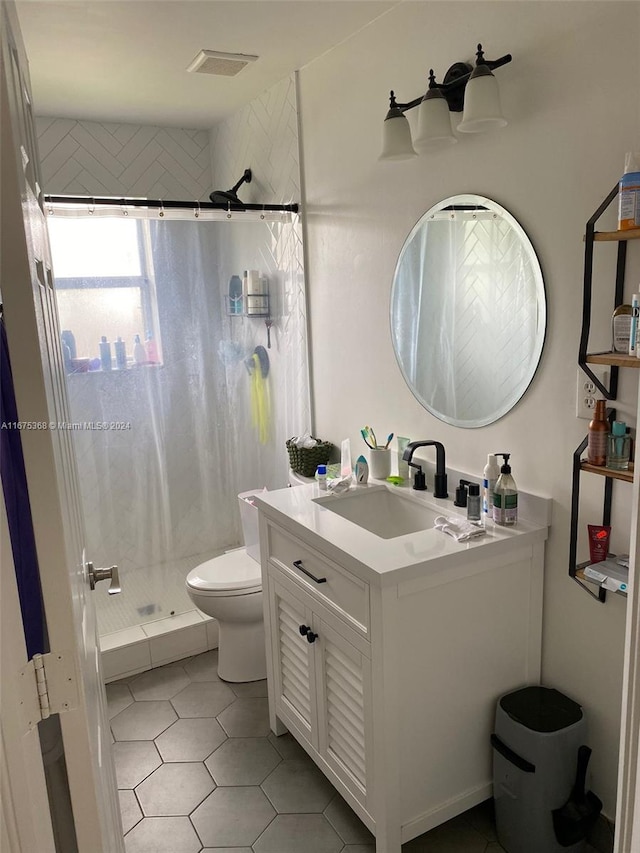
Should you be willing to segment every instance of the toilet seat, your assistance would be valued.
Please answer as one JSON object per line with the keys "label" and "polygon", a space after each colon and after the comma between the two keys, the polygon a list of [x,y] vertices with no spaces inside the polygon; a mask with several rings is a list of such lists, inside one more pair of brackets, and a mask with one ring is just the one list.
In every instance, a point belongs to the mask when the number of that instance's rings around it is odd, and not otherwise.
{"label": "toilet seat", "polygon": [[187,575],[186,584],[200,595],[211,596],[221,596],[244,595],[262,591],[262,584],[260,564],[248,555],[245,548],[240,548],[209,560],[196,567]]}

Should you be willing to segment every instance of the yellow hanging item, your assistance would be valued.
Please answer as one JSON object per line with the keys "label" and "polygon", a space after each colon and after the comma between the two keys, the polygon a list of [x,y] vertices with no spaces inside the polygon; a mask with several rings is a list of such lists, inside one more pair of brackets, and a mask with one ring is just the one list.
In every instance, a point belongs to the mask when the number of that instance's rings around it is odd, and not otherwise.
{"label": "yellow hanging item", "polygon": [[252,357],[252,367],[250,379],[251,385],[251,406],[252,424],[258,433],[259,442],[264,445],[269,441],[271,411],[269,387],[265,377],[263,377],[260,359],[256,352]]}

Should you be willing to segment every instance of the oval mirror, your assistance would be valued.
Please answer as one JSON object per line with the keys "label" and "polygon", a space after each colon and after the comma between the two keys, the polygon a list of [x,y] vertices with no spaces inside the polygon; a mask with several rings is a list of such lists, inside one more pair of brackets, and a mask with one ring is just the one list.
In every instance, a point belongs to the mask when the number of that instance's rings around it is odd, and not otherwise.
{"label": "oval mirror", "polygon": [[391,329],[393,345],[402,375],[418,401],[438,419],[459,427],[474,428],[490,424],[506,414],[524,394],[535,373],[543,347],[546,324],[546,302],[541,268],[532,244],[515,218],[499,204],[478,195],[460,195],[448,198],[431,208],[415,225],[402,248],[395,270],[391,299]]}

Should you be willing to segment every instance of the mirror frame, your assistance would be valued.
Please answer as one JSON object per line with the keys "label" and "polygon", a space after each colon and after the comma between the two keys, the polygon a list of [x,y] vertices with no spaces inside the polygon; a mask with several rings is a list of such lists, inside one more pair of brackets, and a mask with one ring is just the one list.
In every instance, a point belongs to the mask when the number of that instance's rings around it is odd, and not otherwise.
{"label": "mirror frame", "polygon": [[[532,383],[540,363],[546,339],[547,327],[547,300],[543,274],[539,259],[531,240],[521,225],[509,211],[498,203],[486,197],[473,194],[461,194],[441,200],[420,217],[403,243],[394,270],[389,309],[391,340],[397,363],[405,383],[419,403],[432,415],[442,421],[454,426],[471,429],[485,426],[495,422],[512,410],[522,398]],[[399,270],[405,253],[416,234],[435,214],[452,205],[473,205],[486,208],[499,214],[511,227],[516,233],[531,265],[536,295],[538,332],[526,377],[516,391],[494,412],[481,418],[462,420],[436,410],[425,400],[406,374],[397,345],[394,330],[394,310]]]}

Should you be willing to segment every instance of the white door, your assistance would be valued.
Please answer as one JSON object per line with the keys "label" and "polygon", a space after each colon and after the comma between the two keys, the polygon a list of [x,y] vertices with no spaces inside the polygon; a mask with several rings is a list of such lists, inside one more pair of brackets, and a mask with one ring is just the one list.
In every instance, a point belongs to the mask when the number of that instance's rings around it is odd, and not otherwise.
{"label": "white door", "polygon": [[83,550],[83,523],[71,433],[57,426],[70,421],[45,219],[43,210],[26,58],[13,3],[1,2],[0,154],[1,176],[1,256],[0,289],[13,375],[33,523],[49,644],[53,657],[69,669],[68,696],[62,698],[60,721],[75,830],[80,853],[119,853],[124,850],[109,735],[93,605],[88,596],[89,590]]}

